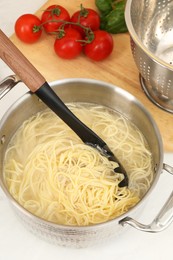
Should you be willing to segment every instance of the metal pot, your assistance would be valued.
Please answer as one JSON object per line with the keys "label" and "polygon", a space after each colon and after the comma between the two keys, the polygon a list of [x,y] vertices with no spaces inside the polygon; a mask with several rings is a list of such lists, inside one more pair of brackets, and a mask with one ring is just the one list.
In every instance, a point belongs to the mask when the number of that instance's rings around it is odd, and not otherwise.
{"label": "metal pot", "polygon": [[[35,216],[26,210],[12,198],[7,189],[3,179],[3,162],[6,149],[9,142],[14,133],[23,122],[25,120],[32,115],[44,109],[45,105],[32,93],[28,92],[18,99],[7,111],[0,122],[0,137],[1,141],[0,150],[0,184],[2,188],[7,196],[12,207],[28,229],[40,237],[56,244],[73,247],[86,247],[110,238],[116,235],[125,228],[125,226],[130,225],[142,231],[153,232],[157,232],[166,228],[171,222],[173,217],[173,213],[168,211],[173,207],[173,194],[171,194],[166,203],[151,224],[145,226],[133,219],[141,212],[140,208],[144,207],[145,202],[149,199],[150,195],[158,181],[160,174],[163,169],[172,174],[173,174],[173,167],[163,164],[163,148],[160,134],[156,124],[151,116],[144,106],[133,96],[129,93],[122,89],[113,85],[100,81],[89,79],[78,79],[68,79],[55,81],[49,84],[64,102],[90,102],[104,105],[116,110],[127,117],[130,120],[141,130],[148,142],[153,156],[154,170],[154,179],[150,188],[138,204],[131,209],[126,213],[115,219],[104,223],[84,227],[70,226],[65,226],[51,223]],[[6,78],[0,86],[0,95],[1,97],[9,91],[18,81],[17,76],[11,76]]]}

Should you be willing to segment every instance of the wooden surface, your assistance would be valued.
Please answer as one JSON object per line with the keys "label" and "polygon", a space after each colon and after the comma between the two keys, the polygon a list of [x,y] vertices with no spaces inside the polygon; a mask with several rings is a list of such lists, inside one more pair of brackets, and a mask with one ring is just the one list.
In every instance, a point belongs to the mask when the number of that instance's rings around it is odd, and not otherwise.
{"label": "wooden surface", "polygon": [[[128,91],[141,101],[148,109],[156,122],[160,130],[162,136],[165,152],[173,152],[173,114],[171,114],[162,110],[156,106],[146,97],[141,88],[139,81],[139,74],[133,59],[130,47],[130,39],[128,33],[116,35],[113,35],[114,41],[114,49],[112,55],[107,59],[101,62],[93,62],[82,55],[74,60],[64,60],[59,58],[54,52],[53,46],[54,42],[54,36],[49,36],[44,33],[41,38],[36,44],[25,44],[19,41],[15,35],[11,35],[11,39],[14,43],[32,63],[43,75],[48,82],[53,81],[58,79],[79,77],[82,78],[91,78],[106,81],[122,88]],[[48,6],[52,4],[60,4],[67,8],[71,14],[78,9],[82,2],[84,7],[88,7],[96,9],[94,0],[84,0],[86,1],[78,0],[49,0],[45,5],[38,10],[36,14],[40,17],[43,10]]]}

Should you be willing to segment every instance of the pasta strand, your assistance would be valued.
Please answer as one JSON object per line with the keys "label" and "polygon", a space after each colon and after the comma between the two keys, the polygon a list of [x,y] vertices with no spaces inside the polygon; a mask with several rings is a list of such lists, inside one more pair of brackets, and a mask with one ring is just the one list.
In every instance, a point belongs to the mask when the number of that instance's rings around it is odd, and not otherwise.
{"label": "pasta strand", "polygon": [[130,180],[129,187],[119,188],[119,184],[123,178],[122,174],[115,173],[114,170],[118,166],[116,162],[111,162],[105,157],[100,154],[97,150],[82,143],[78,136],[60,119],[49,109],[38,113],[27,120],[23,124],[18,130],[12,139],[6,152],[4,171],[4,178],[8,188],[13,197],[25,208],[32,213],[42,218],[55,223],[67,225],[75,225],[84,226],[104,222],[117,217],[126,212],[135,205],[139,201],[149,188],[153,179],[152,158],[149,148],[143,135],[134,125],[121,115],[105,107],[99,105],[78,103],[68,104],[72,112],[103,139],[120,160],[127,171]]}

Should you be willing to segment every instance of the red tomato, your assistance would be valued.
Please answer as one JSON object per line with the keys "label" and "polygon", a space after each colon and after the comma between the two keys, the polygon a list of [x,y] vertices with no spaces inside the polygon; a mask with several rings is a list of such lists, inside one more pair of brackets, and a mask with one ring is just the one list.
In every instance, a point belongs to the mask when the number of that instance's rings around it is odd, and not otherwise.
{"label": "red tomato", "polygon": [[64,36],[60,37],[62,38],[58,38],[55,40],[54,47],[55,51],[58,56],[65,59],[72,59],[78,56],[81,52],[83,48],[81,43],[82,37],[80,33],[76,30],[72,28],[69,27],[64,30]]}
{"label": "red tomato", "polygon": [[[100,17],[96,11],[92,9],[88,8],[82,8],[81,10],[77,11],[73,14],[71,18],[71,22],[75,23],[79,23],[83,26],[90,28],[93,31],[98,30],[100,26]],[[82,35],[85,35],[85,33],[83,29],[79,26],[75,25],[72,25],[72,27],[78,30],[79,30]]]}
{"label": "red tomato", "polygon": [[108,57],[111,53],[113,49],[113,40],[112,35],[107,32],[102,30],[98,30],[93,32],[94,34],[94,39],[90,42],[92,43],[87,43],[84,47],[84,52],[86,56],[95,61],[99,61],[104,59]]}
{"label": "red tomato", "polygon": [[[52,32],[57,31],[57,30],[62,24],[62,22],[57,22],[59,21],[58,20],[65,21],[70,21],[70,16],[67,10],[63,7],[59,5],[50,5],[43,13],[41,19],[42,23],[44,23],[43,26],[46,32],[48,33]],[[58,21],[54,21],[52,20],[56,20]]]}
{"label": "red tomato", "polygon": [[22,41],[26,43],[33,43],[37,41],[40,37],[42,33],[41,26],[40,28],[41,23],[40,19],[34,15],[32,14],[25,14],[21,16],[17,19],[17,20],[15,24],[15,32],[18,38]]}

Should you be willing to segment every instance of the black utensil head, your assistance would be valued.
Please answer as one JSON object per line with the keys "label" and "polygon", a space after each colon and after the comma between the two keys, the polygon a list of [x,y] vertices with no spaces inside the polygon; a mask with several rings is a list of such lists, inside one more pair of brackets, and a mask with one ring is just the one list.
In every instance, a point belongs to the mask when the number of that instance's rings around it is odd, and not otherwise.
{"label": "black utensil head", "polygon": [[[114,169],[114,172],[117,173],[123,174],[124,178],[119,184],[119,187],[124,187],[128,186],[129,182],[129,179],[126,171],[119,161],[112,152],[107,145],[108,144],[103,144],[105,145],[101,147],[101,146],[97,144],[93,146],[103,155],[103,156],[107,157],[109,161],[112,161],[118,163],[118,167]],[[91,146],[92,146],[94,145],[92,144],[88,144]]]}

